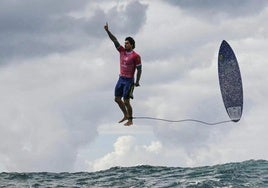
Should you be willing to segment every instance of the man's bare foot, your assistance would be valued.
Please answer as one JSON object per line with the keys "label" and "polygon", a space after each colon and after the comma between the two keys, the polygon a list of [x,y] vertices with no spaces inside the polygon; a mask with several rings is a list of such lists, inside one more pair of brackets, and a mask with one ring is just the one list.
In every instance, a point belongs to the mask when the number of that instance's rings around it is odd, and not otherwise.
{"label": "man's bare foot", "polygon": [[129,121],[125,123],[124,126],[128,126],[133,125],[133,122],[131,120],[127,120]]}
{"label": "man's bare foot", "polygon": [[127,117],[123,117],[118,123],[121,123],[129,119]]}

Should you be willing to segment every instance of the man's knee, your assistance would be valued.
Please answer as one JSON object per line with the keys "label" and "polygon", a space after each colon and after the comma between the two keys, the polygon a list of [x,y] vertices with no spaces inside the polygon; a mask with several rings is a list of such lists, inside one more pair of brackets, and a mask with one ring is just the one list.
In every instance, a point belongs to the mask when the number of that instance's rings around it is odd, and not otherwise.
{"label": "man's knee", "polygon": [[129,99],[124,99],[124,103],[127,107],[128,105],[129,107],[130,103]]}

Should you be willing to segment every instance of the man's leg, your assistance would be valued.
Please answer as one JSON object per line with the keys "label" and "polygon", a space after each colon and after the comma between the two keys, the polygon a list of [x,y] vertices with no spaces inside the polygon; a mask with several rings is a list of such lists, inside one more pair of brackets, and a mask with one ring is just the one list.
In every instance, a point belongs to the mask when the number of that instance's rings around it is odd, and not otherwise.
{"label": "man's leg", "polygon": [[132,117],[132,107],[130,103],[130,99],[124,99],[124,104],[126,108],[128,117],[127,115],[127,117],[128,121],[123,125],[128,126],[129,126],[133,124]]}
{"label": "man's leg", "polygon": [[124,103],[121,99],[121,97],[115,97],[115,102],[117,103],[124,115],[124,117],[118,122],[120,123],[126,120],[128,120],[128,113],[126,107]]}

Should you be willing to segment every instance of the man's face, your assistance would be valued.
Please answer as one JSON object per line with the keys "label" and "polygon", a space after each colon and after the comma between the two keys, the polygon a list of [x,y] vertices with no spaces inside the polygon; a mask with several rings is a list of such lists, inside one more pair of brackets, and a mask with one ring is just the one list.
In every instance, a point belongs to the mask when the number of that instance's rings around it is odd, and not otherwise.
{"label": "man's face", "polygon": [[126,40],[125,43],[125,48],[128,52],[128,50],[132,50],[132,46],[129,41]]}

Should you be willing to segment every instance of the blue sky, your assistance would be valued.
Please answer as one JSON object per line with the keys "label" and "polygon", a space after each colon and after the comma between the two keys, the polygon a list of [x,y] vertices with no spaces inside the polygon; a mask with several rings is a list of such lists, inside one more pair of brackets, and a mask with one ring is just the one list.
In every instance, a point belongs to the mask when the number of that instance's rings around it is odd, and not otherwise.
{"label": "blue sky", "polygon": [[[69,172],[82,171],[95,171],[117,166],[151,165],[192,167],[255,159],[268,159],[266,139],[267,125],[267,76],[266,56],[268,45],[268,29],[266,24],[268,16],[268,2],[264,0],[239,0],[235,1],[191,0],[167,1],[131,0],[122,1],[110,0],[91,1],[81,0],[74,1],[68,0],[61,1],[47,0],[1,0],[0,5],[0,93],[0,171],[16,171],[20,172],[37,171]],[[218,82],[217,67],[217,53],[222,40],[228,41],[236,54],[240,66],[244,91],[244,112],[240,122],[215,126],[205,126],[193,122],[179,123],[168,123],[146,120],[135,120],[133,126],[127,128],[116,122],[123,116],[114,101],[113,90],[118,77],[119,67],[119,55],[103,28],[106,21],[115,36],[122,44],[126,36],[132,36],[136,41],[136,51],[142,56],[143,72],[139,88],[135,88],[135,98],[132,102],[135,116],[147,116],[172,119],[192,118],[210,122],[228,120],[222,101]]]}

